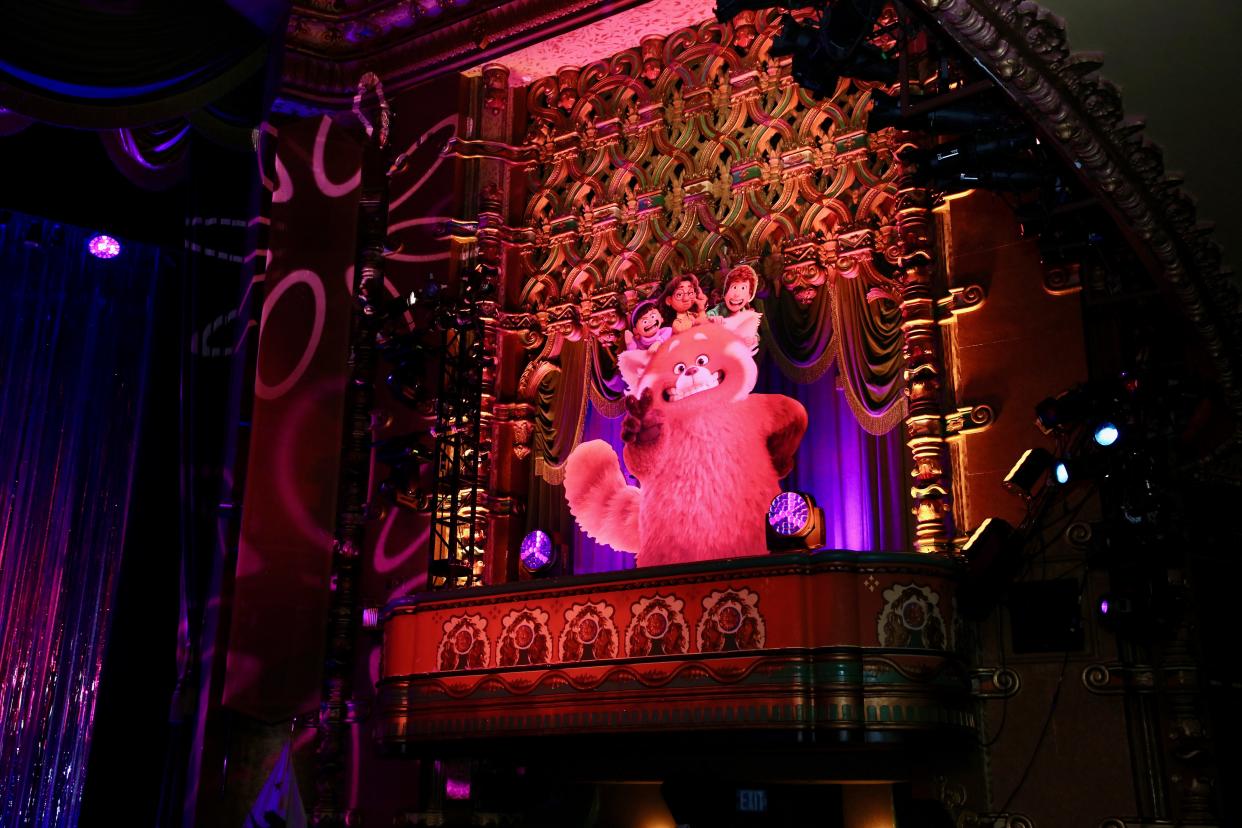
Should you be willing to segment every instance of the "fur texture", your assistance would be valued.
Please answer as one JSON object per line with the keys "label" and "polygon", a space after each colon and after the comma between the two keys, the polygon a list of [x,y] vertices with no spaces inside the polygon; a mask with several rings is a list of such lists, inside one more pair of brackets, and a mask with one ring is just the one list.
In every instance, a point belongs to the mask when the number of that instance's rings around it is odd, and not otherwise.
{"label": "fur texture", "polygon": [[765,515],[771,500],[779,491],[778,480],[792,469],[794,454],[807,426],[806,412],[797,401],[781,395],[750,395],[758,375],[748,341],[757,334],[759,314],[744,311],[718,325],[701,325],[682,332],[650,350],[626,351],[619,364],[629,387],[622,433],[626,465],[640,483],[640,488],[626,486],[612,448],[601,440],[582,444],[570,455],[565,474],[566,498],[579,525],[593,537],[619,550],[636,553],[642,566],[760,554],[766,552]]}

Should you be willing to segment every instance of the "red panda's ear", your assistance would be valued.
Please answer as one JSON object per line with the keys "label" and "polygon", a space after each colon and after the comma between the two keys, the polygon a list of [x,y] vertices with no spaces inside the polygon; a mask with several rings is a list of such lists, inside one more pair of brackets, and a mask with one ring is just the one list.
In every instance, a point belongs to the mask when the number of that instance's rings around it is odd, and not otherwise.
{"label": "red panda's ear", "polygon": [[757,340],[761,316],[758,312],[751,310],[745,310],[724,318],[723,325],[728,328],[748,342]]}
{"label": "red panda's ear", "polygon": [[641,378],[653,358],[653,354],[650,350],[642,348],[636,348],[622,352],[618,358],[618,367],[627,385],[627,393],[636,398],[639,394],[639,386]]}

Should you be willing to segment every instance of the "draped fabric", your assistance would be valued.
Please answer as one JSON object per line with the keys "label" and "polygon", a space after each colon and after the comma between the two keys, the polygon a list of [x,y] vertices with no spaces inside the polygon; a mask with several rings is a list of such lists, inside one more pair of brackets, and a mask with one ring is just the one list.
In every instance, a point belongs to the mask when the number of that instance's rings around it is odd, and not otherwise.
{"label": "draped fabric", "polygon": [[832,291],[825,287],[818,291],[810,304],[805,307],[796,302],[790,291],[783,291],[756,309],[763,312],[761,342],[785,374],[792,379],[804,383],[813,382],[825,373],[836,355],[836,343],[833,326]]}
{"label": "draped fabric", "polygon": [[868,299],[873,283],[863,275],[853,278],[835,278],[830,285],[820,289],[808,307],[799,306],[789,291],[782,291],[763,306],[761,347],[787,378],[802,384],[817,382],[839,356],[840,383],[860,425],[873,434],[885,434],[904,418],[906,410],[902,381],[903,368],[900,307],[888,298]]}
{"label": "draped fabric", "polygon": [[589,400],[593,408],[607,417],[618,417],[624,412],[625,382],[618,369],[616,352],[594,341],[590,347],[591,355]]}
{"label": "draped fabric", "polygon": [[800,401],[808,411],[810,424],[797,453],[794,471],[782,481],[782,488],[810,493],[824,512],[827,533],[825,543],[828,548],[862,551],[903,551],[908,549],[904,463],[905,449],[900,428],[878,436],[865,430],[855,416],[846,393],[839,389],[837,371],[830,371],[813,383],[801,384],[788,379],[770,360],[760,365],[760,378],[755,392],[784,394]]}
{"label": "draped fabric", "polygon": [[137,3],[115,8],[103,3],[96,7],[73,0],[45,0],[35,3],[7,3],[0,35],[0,98],[9,109],[42,121],[82,128],[115,128],[155,122],[187,114],[209,104],[256,74],[267,61],[270,35],[281,30],[282,13],[246,17],[218,0],[189,3]]}
{"label": "draped fabric", "polygon": [[588,387],[591,356],[587,342],[564,340],[555,363],[545,363],[535,391],[535,425],[532,442],[535,460],[533,465],[536,476],[551,484],[558,485],[563,482],[564,464],[571,451],[580,441],[588,398]]}
{"label": "draped fabric", "polygon": [[127,178],[143,189],[156,191],[167,189],[177,183],[184,173],[188,158],[190,123],[184,119],[174,119],[167,122],[139,128],[126,128],[101,132],[100,139],[111,160]]}
{"label": "draped fabric", "polygon": [[0,136],[6,136],[18,133],[23,130],[33,122],[33,119],[21,115],[4,108],[0,106]]}
{"label": "draped fabric", "polygon": [[839,365],[843,380],[842,385],[851,409],[862,427],[874,435],[887,433],[903,420],[907,410],[902,381],[903,363],[900,306],[889,298],[868,299],[869,286],[862,277],[836,280],[834,315],[838,336]]}
{"label": "draped fabric", "polygon": [[126,243],[117,259],[99,261],[86,253],[87,232],[18,214],[9,217],[0,232],[0,487],[3,522],[0,532],[0,825],[76,825],[114,588],[122,552],[151,339],[150,330],[155,280],[161,262],[157,249]]}
{"label": "draped fabric", "polygon": [[[602,572],[633,568],[636,560],[633,554],[620,552],[605,544],[596,541],[573,523],[572,527],[574,542],[574,572],[580,574]],[[583,441],[601,439],[611,444],[620,459],[622,455],[623,444],[620,437],[621,417],[612,418],[592,404],[587,410],[582,437]],[[621,459],[621,466],[624,475],[630,483],[634,483]],[[564,503],[564,491],[558,487],[561,503]]]}
{"label": "draped fabric", "polygon": [[75,0],[46,0],[37,3],[5,3],[0,45],[0,135],[13,134],[34,121],[96,131],[115,166],[142,190],[166,190],[185,178],[191,125],[218,144],[250,152],[252,130],[266,117],[276,86],[289,0],[201,0],[191,3],[82,3]]}

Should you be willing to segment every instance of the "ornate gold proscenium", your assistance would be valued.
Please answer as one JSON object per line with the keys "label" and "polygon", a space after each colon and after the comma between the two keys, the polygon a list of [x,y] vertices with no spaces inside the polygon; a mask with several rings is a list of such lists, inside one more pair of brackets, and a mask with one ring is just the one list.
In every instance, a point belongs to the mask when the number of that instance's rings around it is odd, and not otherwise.
{"label": "ornate gold proscenium", "polygon": [[[861,339],[838,346],[837,338],[856,336],[867,326],[900,351],[883,362],[893,397],[866,397],[862,370],[840,372],[853,411],[867,429],[880,434],[908,412],[907,432],[914,468],[915,547],[922,552],[953,550],[947,435],[977,424],[966,414],[946,418],[940,355],[939,323],[976,297],[953,297],[958,307],[943,309],[933,279],[930,215],[924,191],[914,186],[894,153],[907,139],[893,132],[867,133],[865,126],[873,83],[844,82],[830,100],[818,101],[796,86],[786,61],[769,54],[781,22],[774,11],[741,14],[732,25],[704,24],[662,37],[650,37],[611,58],[535,80],[524,90],[526,120],[517,119],[494,140],[515,142],[495,159],[481,162],[501,179],[505,200],[498,213],[504,288],[497,316],[501,353],[497,403],[533,402],[536,394],[582,388],[583,397],[610,406],[617,398],[596,383],[614,358],[630,311],[678,273],[692,273],[716,289],[726,269],[742,261],[755,263],[769,307],[792,300],[793,311],[830,327],[834,342],[812,369],[798,368],[801,382],[820,376],[834,357],[863,360]],[[536,417],[533,433],[497,455],[555,483],[558,458],[541,454],[549,444]]]}

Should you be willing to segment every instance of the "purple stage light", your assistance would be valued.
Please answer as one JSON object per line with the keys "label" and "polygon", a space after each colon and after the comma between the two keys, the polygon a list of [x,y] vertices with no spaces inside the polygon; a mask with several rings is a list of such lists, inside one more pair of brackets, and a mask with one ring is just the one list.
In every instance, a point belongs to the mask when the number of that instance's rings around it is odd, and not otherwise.
{"label": "purple stage light", "polygon": [[1099,603],[1099,610],[1102,615],[1108,615],[1110,608],[1110,602],[1108,598],[1102,598]]}
{"label": "purple stage light", "polygon": [[555,550],[549,536],[543,531],[536,529],[527,534],[520,545],[519,558],[528,571],[533,573],[541,571],[549,567],[555,560]]}
{"label": "purple stage light", "polygon": [[121,250],[121,245],[119,241],[109,235],[103,234],[97,234],[89,239],[88,244],[88,251],[94,256],[101,259],[109,259],[114,258],[120,254]]}
{"label": "purple stage light", "polygon": [[471,781],[467,778],[458,778],[448,777],[445,781],[445,794],[447,799],[456,801],[469,800],[471,796]]}

